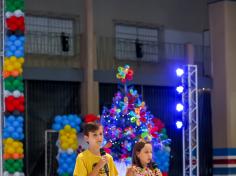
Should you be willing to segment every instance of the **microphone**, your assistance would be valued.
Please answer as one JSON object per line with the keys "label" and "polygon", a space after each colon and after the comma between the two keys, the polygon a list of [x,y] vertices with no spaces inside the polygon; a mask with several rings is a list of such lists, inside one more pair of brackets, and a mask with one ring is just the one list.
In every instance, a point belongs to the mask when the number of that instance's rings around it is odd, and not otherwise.
{"label": "microphone", "polygon": [[151,165],[155,175],[158,176],[162,176],[162,174],[160,170],[159,171],[158,167],[156,163],[152,161],[150,164]]}
{"label": "microphone", "polygon": [[152,161],[151,164],[151,165],[153,169],[157,169],[158,167],[156,163]]}
{"label": "microphone", "polygon": [[[109,176],[109,171],[108,164],[105,164],[104,167],[105,172],[107,176]],[[105,150],[102,148],[100,148],[100,152],[101,156],[105,156],[106,154]]]}

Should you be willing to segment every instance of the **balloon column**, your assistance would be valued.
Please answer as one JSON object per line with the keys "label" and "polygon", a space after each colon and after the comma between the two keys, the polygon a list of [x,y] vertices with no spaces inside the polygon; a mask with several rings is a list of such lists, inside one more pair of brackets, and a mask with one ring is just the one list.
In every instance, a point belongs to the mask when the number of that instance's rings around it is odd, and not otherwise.
{"label": "balloon column", "polygon": [[153,158],[159,165],[162,171],[163,172],[167,172],[169,168],[169,160],[170,146],[169,148],[170,140],[167,135],[166,130],[162,122],[148,111],[145,103],[140,96],[137,91],[130,86],[127,86],[127,81],[132,79],[133,73],[132,69],[127,65],[124,67],[118,67],[118,71],[117,78],[121,80],[122,83],[125,83],[124,88],[117,92],[113,98],[113,102],[111,108],[109,109],[105,107],[104,108],[101,118],[102,123],[104,127],[104,135],[106,142],[110,144],[109,148],[114,159],[118,163],[121,168],[124,167],[122,163],[130,164],[132,151],[134,144],[141,138],[152,142],[154,151],[160,153],[164,151],[166,152],[165,159],[163,154],[161,162],[160,159],[156,157]]}
{"label": "balloon column", "polygon": [[24,30],[25,26],[24,21],[24,0],[6,0],[5,7],[5,20],[6,28],[4,62],[3,69],[4,87],[5,109],[5,122],[3,131],[3,135],[4,141],[3,140],[4,148],[3,154],[4,160],[4,176],[24,176],[23,169],[24,150],[22,141],[24,138],[24,113],[25,109],[24,102],[25,101],[23,91],[24,93],[24,88],[22,74],[23,70],[22,68],[24,61],[24,41],[25,43]]}
{"label": "balloon column", "polygon": [[62,115],[64,116],[57,115],[55,118],[54,123],[52,127],[54,130],[59,131],[59,139],[57,145],[58,143],[59,151],[57,156],[58,164],[58,168],[57,172],[59,176],[72,176],[74,168],[77,155],[77,150],[79,145],[78,140],[77,133],[81,132],[80,131],[81,119],[79,116],[75,115]]}

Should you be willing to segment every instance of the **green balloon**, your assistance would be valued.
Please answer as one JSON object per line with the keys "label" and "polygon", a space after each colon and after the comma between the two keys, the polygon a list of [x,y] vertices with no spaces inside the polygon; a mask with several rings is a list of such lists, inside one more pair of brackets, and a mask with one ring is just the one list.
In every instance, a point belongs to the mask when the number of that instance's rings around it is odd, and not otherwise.
{"label": "green balloon", "polygon": [[17,79],[13,81],[13,86],[15,89],[20,86],[21,83],[20,80]]}
{"label": "green balloon", "polygon": [[12,167],[11,166],[8,170],[9,173],[11,174],[15,172],[15,169]]}
{"label": "green balloon", "polygon": [[14,162],[14,159],[9,159],[5,161],[8,162],[11,166]]}
{"label": "green balloon", "polygon": [[21,84],[18,88],[19,91],[22,92],[24,91],[24,86],[22,85]]}

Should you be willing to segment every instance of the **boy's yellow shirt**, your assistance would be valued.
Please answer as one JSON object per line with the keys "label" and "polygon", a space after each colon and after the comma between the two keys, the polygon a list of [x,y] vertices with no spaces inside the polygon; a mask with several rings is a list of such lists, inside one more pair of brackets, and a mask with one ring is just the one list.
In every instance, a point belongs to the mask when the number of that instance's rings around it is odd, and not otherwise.
{"label": "boy's yellow shirt", "polygon": [[[76,163],[73,176],[88,176],[88,174],[92,172],[93,168],[94,168],[101,158],[101,156],[94,155],[93,153],[88,150],[85,150],[85,151],[81,153],[77,156]],[[118,172],[115,166],[112,156],[108,154],[106,154],[107,160],[108,158],[109,176],[118,176]],[[98,176],[106,176],[104,169],[103,167],[102,169],[100,169]]]}

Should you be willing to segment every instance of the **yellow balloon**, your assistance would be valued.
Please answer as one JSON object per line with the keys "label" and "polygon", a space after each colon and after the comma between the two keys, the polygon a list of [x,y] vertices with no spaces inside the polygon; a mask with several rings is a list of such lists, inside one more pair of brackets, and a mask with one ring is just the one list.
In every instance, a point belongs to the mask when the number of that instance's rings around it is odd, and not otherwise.
{"label": "yellow balloon", "polygon": [[68,149],[69,145],[68,147],[68,143],[65,142],[61,144],[61,148],[64,150]]}
{"label": "yellow balloon", "polygon": [[69,125],[67,125],[64,127],[65,131],[70,131],[71,130],[71,126]]}
{"label": "yellow balloon", "polygon": [[20,154],[23,154],[24,152],[23,148],[19,148],[21,147],[17,148],[16,152]]}
{"label": "yellow balloon", "polygon": [[17,61],[17,58],[15,56],[11,56],[10,59],[11,62],[13,63]]}
{"label": "yellow balloon", "polygon": [[18,59],[21,64],[25,63],[24,62],[24,58],[22,57]]}
{"label": "yellow balloon", "polygon": [[11,154],[15,153],[15,151],[13,147],[9,147],[7,150],[7,153]]}
{"label": "yellow balloon", "polygon": [[7,138],[6,141],[7,144],[12,144],[14,142],[13,138]]}

